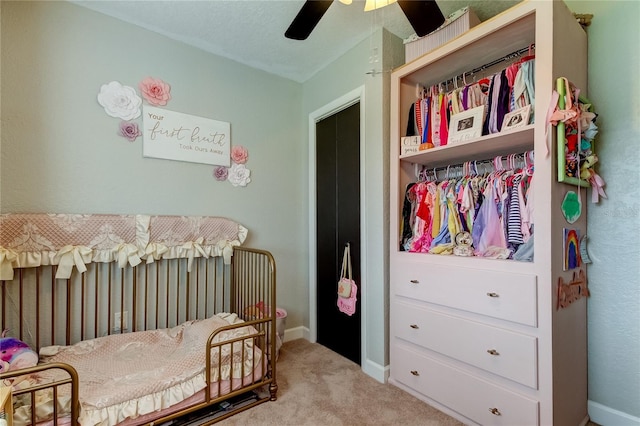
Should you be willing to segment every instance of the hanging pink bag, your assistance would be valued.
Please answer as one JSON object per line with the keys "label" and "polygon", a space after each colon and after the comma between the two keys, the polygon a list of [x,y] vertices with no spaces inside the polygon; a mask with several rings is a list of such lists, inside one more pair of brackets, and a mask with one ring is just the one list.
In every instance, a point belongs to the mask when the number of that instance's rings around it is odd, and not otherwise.
{"label": "hanging pink bag", "polygon": [[338,295],[337,306],[340,311],[350,316],[356,311],[357,291],[357,286],[352,278],[352,273],[350,253],[350,244],[347,243],[344,253],[341,271],[341,276],[338,282]]}

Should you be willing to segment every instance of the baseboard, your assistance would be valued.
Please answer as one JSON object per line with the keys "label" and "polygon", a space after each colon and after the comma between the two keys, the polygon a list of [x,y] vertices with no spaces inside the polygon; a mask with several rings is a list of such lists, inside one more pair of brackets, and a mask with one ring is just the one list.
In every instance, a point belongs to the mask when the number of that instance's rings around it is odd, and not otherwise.
{"label": "baseboard", "polygon": [[309,329],[303,326],[299,326],[294,328],[286,329],[284,333],[284,342],[286,342],[302,338],[309,340]]}
{"label": "baseboard", "polygon": [[598,403],[592,401],[588,401],[588,411],[590,419],[593,422],[603,426],[640,426],[640,418],[632,416],[623,412],[619,411]]}
{"label": "baseboard", "polygon": [[389,366],[383,366],[379,364],[367,359],[362,364],[362,371],[369,376],[382,383],[386,383],[388,379],[389,375]]}

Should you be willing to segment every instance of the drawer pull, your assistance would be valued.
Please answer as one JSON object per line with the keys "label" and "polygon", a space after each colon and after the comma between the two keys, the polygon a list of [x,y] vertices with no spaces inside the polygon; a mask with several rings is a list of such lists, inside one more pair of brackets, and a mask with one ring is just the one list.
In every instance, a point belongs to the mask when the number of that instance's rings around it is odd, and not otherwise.
{"label": "drawer pull", "polygon": [[486,293],[487,295],[488,296],[494,298],[498,298],[499,296],[500,295],[494,292],[490,292]]}
{"label": "drawer pull", "polygon": [[419,372],[416,370],[411,370],[411,374],[415,376],[419,376]]}
{"label": "drawer pull", "polygon": [[492,414],[497,416],[501,416],[501,412],[496,408],[489,408],[489,410]]}
{"label": "drawer pull", "polygon": [[496,351],[498,350],[493,349],[489,349],[488,351],[487,349],[487,353],[489,353],[491,355],[498,356],[499,354],[500,353]]}
{"label": "drawer pull", "polygon": [[409,326],[413,329],[419,329],[419,326],[416,324],[412,324]]}
{"label": "drawer pull", "polygon": [[415,284],[419,284],[419,280],[415,279],[413,279],[409,281],[411,282],[409,283]]}

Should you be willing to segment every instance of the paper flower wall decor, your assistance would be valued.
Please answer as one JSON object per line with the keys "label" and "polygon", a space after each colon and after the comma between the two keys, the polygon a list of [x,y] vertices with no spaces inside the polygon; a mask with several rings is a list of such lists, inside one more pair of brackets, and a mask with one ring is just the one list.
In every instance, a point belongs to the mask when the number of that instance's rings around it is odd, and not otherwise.
{"label": "paper flower wall decor", "polygon": [[229,170],[228,181],[234,186],[240,186],[244,187],[251,182],[250,175],[250,170],[246,168],[244,164],[239,164],[233,163]]}
{"label": "paper flower wall decor", "polygon": [[131,142],[134,142],[137,137],[142,135],[136,122],[124,121],[120,121],[118,135],[123,137],[127,139]]}
{"label": "paper flower wall decor", "polygon": [[224,166],[217,166],[213,171],[213,175],[215,179],[219,181],[223,181],[227,180],[228,174],[228,168]]}
{"label": "paper flower wall decor", "polygon": [[232,161],[238,164],[245,164],[248,158],[248,152],[246,148],[240,145],[236,145],[238,146],[233,146],[231,150],[231,157]]}
{"label": "paper flower wall decor", "polygon": [[119,118],[123,120],[131,120],[137,118],[141,115],[140,107],[142,103],[142,99],[138,96],[132,87],[125,86],[116,81],[101,85],[100,91],[97,97],[98,102],[109,116]]}
{"label": "paper flower wall decor", "polygon": [[240,145],[232,147],[230,155],[232,162],[232,167],[218,166],[213,170],[212,174],[215,179],[219,181],[229,181],[234,186],[240,186],[244,187],[251,182],[250,176],[251,172],[245,165],[248,159],[249,154],[247,149]]}
{"label": "paper flower wall decor", "polygon": [[162,80],[151,77],[146,77],[140,82],[138,86],[143,98],[150,104],[156,106],[166,106],[168,101],[171,99],[170,90],[171,90],[170,85]]}

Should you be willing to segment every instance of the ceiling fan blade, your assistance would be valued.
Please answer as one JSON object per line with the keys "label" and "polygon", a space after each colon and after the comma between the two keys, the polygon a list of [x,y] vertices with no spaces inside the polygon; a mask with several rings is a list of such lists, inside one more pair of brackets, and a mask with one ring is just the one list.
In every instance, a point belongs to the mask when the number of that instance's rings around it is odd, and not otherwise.
{"label": "ceiling fan blade", "polygon": [[308,37],[332,3],[333,3],[333,0],[307,0],[298,13],[285,33],[285,37],[296,40],[304,40]]}
{"label": "ceiling fan blade", "polygon": [[426,35],[434,31],[444,23],[445,18],[435,0],[398,0],[397,2],[400,7],[418,36],[421,37]]}

